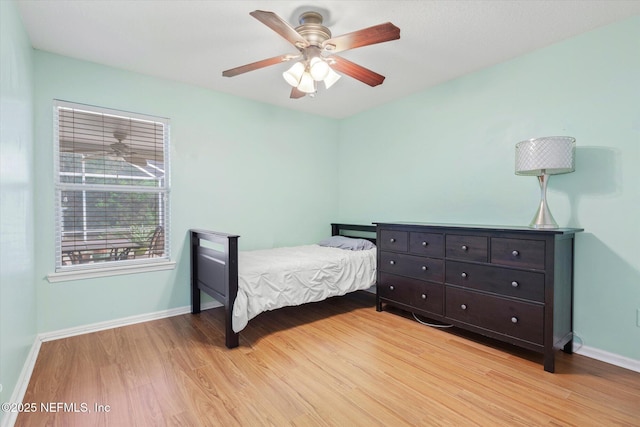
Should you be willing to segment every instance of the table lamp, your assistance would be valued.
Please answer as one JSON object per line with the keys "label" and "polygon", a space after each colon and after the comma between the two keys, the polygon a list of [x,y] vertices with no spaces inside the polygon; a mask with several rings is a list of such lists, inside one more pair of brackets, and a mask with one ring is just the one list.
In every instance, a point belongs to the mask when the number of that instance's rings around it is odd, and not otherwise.
{"label": "table lamp", "polygon": [[575,152],[575,138],[566,136],[550,136],[525,140],[516,144],[515,175],[538,176],[541,192],[541,200],[537,211],[529,226],[538,229],[549,229],[558,228],[558,225],[554,219],[547,205],[546,196],[547,183],[550,175],[569,173],[575,170],[574,156]]}

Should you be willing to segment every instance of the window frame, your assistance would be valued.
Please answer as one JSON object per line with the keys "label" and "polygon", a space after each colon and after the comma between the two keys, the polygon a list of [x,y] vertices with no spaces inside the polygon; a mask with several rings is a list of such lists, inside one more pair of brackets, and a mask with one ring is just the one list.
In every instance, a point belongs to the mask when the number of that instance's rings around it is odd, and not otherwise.
{"label": "window frame", "polygon": [[[54,190],[55,204],[54,219],[55,227],[54,234],[55,272],[46,276],[50,282],[72,280],[169,269],[175,268],[175,262],[171,261],[170,228],[170,195],[171,189],[170,168],[170,120],[167,118],[54,99],[53,105],[54,161]],[[81,184],[62,181],[62,174],[69,176],[69,172],[61,172],[61,152],[60,129],[61,111],[68,109],[113,117],[126,121],[143,121],[162,125],[163,178],[158,180],[159,187],[144,187],[131,184],[127,185],[104,184],[88,184],[84,182],[85,173],[83,168]],[[63,227],[65,217],[63,215],[63,199],[62,195],[64,191],[83,192],[106,192],[117,195],[151,193],[158,195],[159,200],[156,212],[163,229],[164,246],[162,256],[152,257],[129,259],[119,259],[92,263],[64,264],[62,251]],[[107,181],[109,169],[105,169],[103,177]],[[83,211],[82,221],[87,221],[86,212]],[[96,230],[84,229],[84,232]],[[133,181],[136,177],[129,177]]]}

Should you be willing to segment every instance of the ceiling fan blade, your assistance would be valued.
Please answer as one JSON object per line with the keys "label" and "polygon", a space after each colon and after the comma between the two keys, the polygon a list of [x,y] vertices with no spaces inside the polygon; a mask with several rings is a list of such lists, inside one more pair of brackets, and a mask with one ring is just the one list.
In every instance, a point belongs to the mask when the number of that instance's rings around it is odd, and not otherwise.
{"label": "ceiling fan blade", "polygon": [[147,161],[144,157],[137,155],[132,155],[128,156],[124,156],[122,159],[126,162],[140,167],[146,167],[147,165]]}
{"label": "ceiling fan blade", "polygon": [[296,55],[286,54],[266,59],[248,64],[227,70],[223,71],[222,75],[225,77],[232,77],[244,73],[280,63],[289,61],[296,58],[300,58],[300,55]]}
{"label": "ceiling fan blade", "polygon": [[295,87],[292,87],[291,93],[290,96],[291,99],[298,99],[303,97],[307,94],[306,93],[301,91]]}
{"label": "ceiling fan blade", "polygon": [[330,56],[331,67],[336,71],[341,72],[370,86],[374,87],[383,83],[385,77],[366,68],[343,58],[338,56]]}
{"label": "ceiling fan blade", "polygon": [[83,153],[82,157],[85,159],[99,158],[103,158],[108,157],[111,153],[107,151],[102,151],[104,152],[97,152],[87,153]]}
{"label": "ceiling fan blade", "polygon": [[379,43],[395,40],[400,38],[400,29],[388,21],[387,23],[377,25],[339,36],[329,39],[323,42],[322,47],[330,52],[341,52],[346,50]]}
{"label": "ceiling fan blade", "polygon": [[76,146],[71,149],[67,150],[60,150],[63,151],[82,154],[89,155],[98,154],[102,154],[107,153],[111,151],[108,147],[98,147],[100,146],[93,147],[85,146],[87,147],[81,146]]}
{"label": "ceiling fan blade", "polygon": [[309,46],[308,41],[301,36],[294,28],[276,14],[272,12],[259,10],[255,10],[249,14],[273,30],[295,46],[300,49]]}

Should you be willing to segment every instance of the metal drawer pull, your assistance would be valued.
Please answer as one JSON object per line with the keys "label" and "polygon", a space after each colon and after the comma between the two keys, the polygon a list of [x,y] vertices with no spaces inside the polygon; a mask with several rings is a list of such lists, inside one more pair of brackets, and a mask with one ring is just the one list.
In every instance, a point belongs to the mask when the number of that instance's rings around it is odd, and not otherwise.
{"label": "metal drawer pull", "polygon": [[390,242],[393,243],[397,240],[394,238],[390,238]]}
{"label": "metal drawer pull", "polygon": [[428,267],[427,266],[423,266],[421,267],[422,271],[427,271],[428,269]]}
{"label": "metal drawer pull", "polygon": [[468,276],[466,272],[462,272],[461,275],[461,277],[466,278]]}
{"label": "metal drawer pull", "polygon": [[422,246],[426,246],[425,247],[429,244],[425,241],[423,241],[422,244]]}
{"label": "metal drawer pull", "polygon": [[389,288],[392,292],[394,289],[395,289],[393,285],[390,285]]}
{"label": "metal drawer pull", "polygon": [[518,318],[514,316],[514,317],[511,318],[512,323],[518,323]]}
{"label": "metal drawer pull", "polygon": [[467,251],[468,250],[468,246],[466,245],[462,245],[461,248],[463,251]]}
{"label": "metal drawer pull", "polygon": [[421,297],[423,300],[427,299],[427,295],[426,294],[422,294]]}
{"label": "metal drawer pull", "polygon": [[466,310],[467,309],[467,305],[466,304],[462,304],[461,307],[462,310]]}
{"label": "metal drawer pull", "polygon": [[512,281],[511,284],[512,287],[517,288],[519,285],[520,284],[516,281]]}
{"label": "metal drawer pull", "polygon": [[513,250],[511,254],[515,257],[519,256],[519,251],[515,250]]}
{"label": "metal drawer pull", "polygon": [[391,260],[390,263],[391,265],[395,265],[395,261],[393,260]]}

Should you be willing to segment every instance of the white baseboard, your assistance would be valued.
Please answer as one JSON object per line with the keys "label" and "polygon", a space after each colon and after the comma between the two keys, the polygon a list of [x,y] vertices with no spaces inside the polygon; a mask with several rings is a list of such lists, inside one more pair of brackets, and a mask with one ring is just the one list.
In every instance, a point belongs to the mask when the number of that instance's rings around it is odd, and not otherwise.
{"label": "white baseboard", "polygon": [[[139,315],[97,323],[61,330],[42,333],[37,335],[26,360],[11,397],[10,402],[22,402],[24,398],[40,349],[42,343],[45,342],[104,330],[121,327],[144,322],[186,314],[191,312],[191,306],[186,306],[178,308],[160,311],[143,315]],[[13,427],[16,421],[18,413],[5,413],[0,423],[0,427]],[[203,310],[223,306],[216,300],[201,304]]]}
{"label": "white baseboard", "polygon": [[607,363],[637,372],[640,372],[640,360],[636,360],[605,351],[596,348],[585,346],[581,346],[574,342],[574,352],[581,355]]}
{"label": "white baseboard", "polygon": [[[24,365],[10,399],[9,402],[16,403],[23,401],[37,358],[41,346],[41,342],[37,336],[25,361]],[[1,421],[0,427],[11,427],[15,424],[18,414],[17,410],[16,412],[4,412],[4,416]]]}
{"label": "white baseboard", "polygon": [[[175,316],[190,313],[192,308],[188,306],[166,310],[140,315],[133,316],[102,322],[61,330],[42,333],[37,336],[43,342],[70,337],[99,331],[141,323]],[[222,304],[216,301],[201,304],[201,309],[206,309],[223,306]]]}

